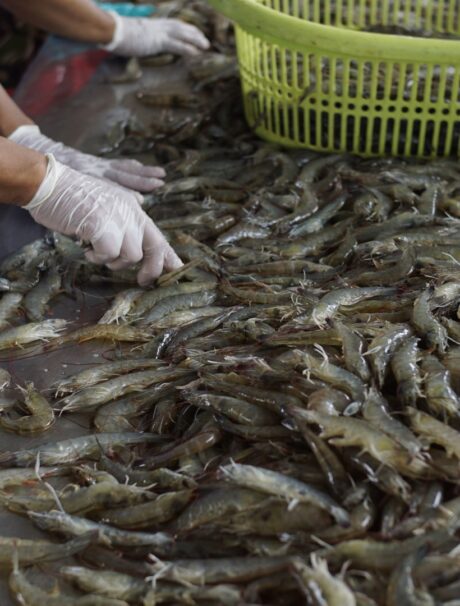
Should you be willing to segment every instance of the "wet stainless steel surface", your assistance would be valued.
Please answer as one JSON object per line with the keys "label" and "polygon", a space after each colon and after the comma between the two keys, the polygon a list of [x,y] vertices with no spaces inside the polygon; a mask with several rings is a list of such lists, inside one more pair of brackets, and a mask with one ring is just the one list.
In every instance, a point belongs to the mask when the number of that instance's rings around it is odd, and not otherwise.
{"label": "wet stainless steel surface", "polygon": [[[107,134],[116,124],[133,116],[147,126],[155,111],[138,103],[134,93],[143,85],[162,90],[167,84],[168,90],[181,90],[184,86],[186,72],[185,65],[178,63],[172,66],[156,68],[143,68],[143,76],[141,81],[129,84],[110,85],[107,81],[108,75],[123,72],[124,61],[111,59],[103,64],[89,84],[69,101],[56,103],[47,114],[35,118],[44,133],[53,138],[88,152],[95,152],[107,144]],[[0,356],[0,366],[6,368],[18,384],[31,381],[46,394],[49,387],[56,380],[103,360],[109,353],[107,344],[90,343],[68,346],[47,354],[12,361]],[[110,299],[110,288],[102,289],[89,288],[78,293],[78,300],[73,300],[66,296],[60,296],[54,304],[49,317],[62,318],[72,321],[75,326],[97,322],[105,310]],[[73,437],[87,433],[88,421],[83,417],[78,417],[61,417],[52,429],[41,436],[32,438],[22,437],[0,430],[0,450],[16,450],[31,445]],[[1,508],[0,513],[0,532],[5,536],[28,538],[44,537],[43,533],[35,529],[29,521]],[[0,606],[14,606],[7,587],[6,575],[0,577]],[[51,564],[45,570],[52,570]]]}

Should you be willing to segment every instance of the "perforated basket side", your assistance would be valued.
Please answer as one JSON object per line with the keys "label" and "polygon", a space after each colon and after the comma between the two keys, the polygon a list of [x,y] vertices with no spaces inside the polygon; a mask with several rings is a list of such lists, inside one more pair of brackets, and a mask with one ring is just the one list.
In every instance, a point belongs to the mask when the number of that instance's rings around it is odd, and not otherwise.
{"label": "perforated basket side", "polygon": [[343,151],[366,155],[400,155],[426,157],[460,154],[460,97],[459,93],[460,41],[455,41],[358,32],[352,29],[371,23],[419,25],[442,31],[457,31],[459,24],[460,4],[451,0],[378,0],[337,0],[333,3],[316,0],[209,0],[237,21],[237,45],[246,114],[249,123],[260,137],[289,146],[306,147],[321,151]]}
{"label": "perforated basket side", "polygon": [[252,0],[256,3],[281,13],[312,22],[330,26],[361,30],[377,26],[396,26],[410,30],[430,32],[458,34],[460,30],[460,18],[458,0]]}
{"label": "perforated basket side", "polygon": [[289,146],[306,147],[321,151],[345,151],[365,155],[398,155],[426,157],[441,155],[458,155],[460,150],[460,103],[459,70],[452,65],[366,60],[328,54],[293,50],[262,40],[237,27],[237,40],[246,115],[249,124],[258,134],[266,139]]}

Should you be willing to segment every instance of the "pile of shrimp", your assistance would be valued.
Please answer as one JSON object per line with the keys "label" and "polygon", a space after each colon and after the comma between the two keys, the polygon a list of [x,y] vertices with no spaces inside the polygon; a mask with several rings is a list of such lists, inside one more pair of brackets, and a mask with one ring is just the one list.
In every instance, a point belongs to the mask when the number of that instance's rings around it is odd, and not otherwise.
{"label": "pile of shrimp", "polygon": [[[364,159],[283,150],[258,140],[245,124],[238,92],[231,27],[204,5],[196,1],[167,3],[168,12],[197,24],[214,42],[213,54],[192,60],[189,97],[166,91],[159,95],[139,89],[139,102],[163,106],[162,120],[144,129],[124,124],[108,134],[104,154],[138,157],[167,165],[167,184],[146,198],[144,206],[185,263],[144,290],[136,285],[136,269],[115,272],[89,264],[80,245],[56,233],[25,246],[0,264],[0,427],[17,435],[17,451],[0,451],[0,503],[46,533],[42,539],[0,536],[0,564],[8,573],[12,595],[25,606],[151,606],[155,604],[395,606],[406,604],[458,604],[460,593],[459,517],[460,443],[460,164],[452,159],[421,162]],[[12,377],[7,370],[16,358],[44,355],[89,343],[107,358],[38,389],[24,376]],[[78,326],[57,317],[58,305],[95,285],[111,286],[113,297],[96,325]],[[55,440],[61,423],[73,415],[88,422],[80,437]]]}

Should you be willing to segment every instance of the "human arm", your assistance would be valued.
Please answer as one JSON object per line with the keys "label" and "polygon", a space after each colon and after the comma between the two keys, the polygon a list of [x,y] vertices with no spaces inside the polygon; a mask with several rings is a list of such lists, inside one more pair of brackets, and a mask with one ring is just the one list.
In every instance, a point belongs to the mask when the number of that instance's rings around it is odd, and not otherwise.
{"label": "human arm", "polygon": [[163,179],[165,172],[162,168],[153,166],[146,166],[135,160],[112,160],[96,157],[79,151],[55,141],[43,135],[33,121],[20,110],[4,89],[0,85],[0,136],[11,137],[11,141],[42,153],[51,153],[61,162],[79,171],[140,192],[149,192],[163,185]]}
{"label": "human arm", "polygon": [[138,280],[141,285],[146,285],[159,276],[163,270],[172,270],[180,267],[182,263],[157,227],[141,208],[134,193],[105,183],[88,175],[84,175],[56,161],[52,155],[44,155],[16,144],[0,136],[0,204],[7,203],[23,207],[28,210],[36,222],[54,231],[75,237],[90,245],[91,250],[85,254],[90,262],[107,265],[113,270],[125,268],[140,262]]}
{"label": "human arm", "polygon": [[100,44],[107,44],[112,40],[115,29],[115,24],[111,15],[101,9],[91,0],[42,0],[38,1],[24,0],[1,0],[2,5],[22,21],[49,32],[81,42]]}
{"label": "human arm", "polygon": [[8,94],[4,88],[0,84],[0,136],[7,137],[13,133],[18,127],[25,125],[34,125],[33,121],[28,117],[22,111]]}
{"label": "human arm", "polygon": [[4,204],[8,203],[20,206],[25,206],[30,201],[37,191],[45,176],[47,168],[47,162],[45,156],[35,151],[27,149],[14,143],[3,137],[0,137],[0,204]]}
{"label": "human arm", "polygon": [[208,48],[210,44],[198,28],[175,19],[153,19],[129,17],[122,17],[114,13],[108,13],[102,10],[91,0],[41,0],[35,3],[28,0],[2,0],[2,5],[23,21],[49,32],[78,41],[104,45],[110,51],[121,56],[143,56],[166,52],[184,55],[197,53]]}

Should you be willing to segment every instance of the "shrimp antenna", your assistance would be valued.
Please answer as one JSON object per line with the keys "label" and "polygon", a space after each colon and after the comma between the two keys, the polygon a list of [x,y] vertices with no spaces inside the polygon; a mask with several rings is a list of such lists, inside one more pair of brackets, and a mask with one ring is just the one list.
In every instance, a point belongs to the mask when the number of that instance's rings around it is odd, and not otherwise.
{"label": "shrimp antenna", "polygon": [[172,564],[163,562],[163,561],[152,553],[148,556],[150,560],[152,560],[154,564],[158,569],[156,573],[148,577],[146,577],[145,581],[151,583],[154,590],[156,589],[157,584],[157,580],[163,577],[168,570],[172,568]]}
{"label": "shrimp antenna", "polygon": [[325,548],[330,549],[332,546],[325,541],[314,535],[311,535],[311,539],[316,543],[322,547]]}
{"label": "shrimp antenna", "polygon": [[48,489],[56,503],[57,506],[61,513],[66,514],[66,512],[64,508],[56,491],[52,485],[47,482],[44,482],[44,486]]}
{"label": "shrimp antenna", "polygon": [[460,263],[452,254],[444,252],[443,255],[450,259],[450,260],[454,262],[454,264],[459,265],[460,265]]}
{"label": "shrimp antenna", "polygon": [[19,556],[17,542],[15,539],[14,544],[14,549],[12,559],[13,569],[13,573],[18,575],[19,571]]}
{"label": "shrimp antenna", "polygon": [[37,454],[34,470],[37,478],[48,490],[51,494],[56,503],[58,508],[62,513],[66,513],[64,509],[57,493],[53,486],[49,482],[44,481],[40,473],[40,451],[38,451]]}
{"label": "shrimp antenna", "polygon": [[35,463],[34,470],[36,476],[39,481],[41,482],[43,481],[41,476],[40,473],[40,450],[38,450]]}
{"label": "shrimp antenna", "polygon": [[323,359],[323,363],[328,363],[329,361],[328,356],[323,346],[319,344],[315,344],[314,347],[315,351],[320,354]]}

